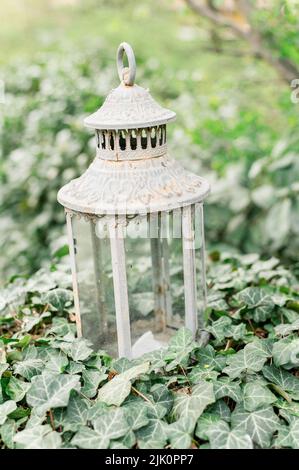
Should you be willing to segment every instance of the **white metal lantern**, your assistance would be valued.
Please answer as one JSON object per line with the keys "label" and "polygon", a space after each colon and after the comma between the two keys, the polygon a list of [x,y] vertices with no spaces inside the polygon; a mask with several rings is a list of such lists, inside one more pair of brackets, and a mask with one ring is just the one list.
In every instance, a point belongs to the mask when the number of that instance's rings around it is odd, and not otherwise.
{"label": "white metal lantern", "polygon": [[[65,206],[72,268],[74,299],[78,334],[91,340],[95,348],[107,349],[114,356],[137,357],[145,352],[162,347],[177,329],[184,325],[192,331],[194,336],[203,325],[203,313],[206,293],[203,214],[203,201],[209,191],[209,185],[206,180],[186,170],[167,154],[166,124],[175,119],[175,113],[158,105],[148,91],[134,83],[136,67],[133,49],[126,43],[121,43],[117,53],[117,66],[121,84],[112,90],[99,110],[85,119],[85,126],[95,129],[96,143],[96,157],[83,175],[65,185],[58,193],[58,201]],[[128,59],[128,67],[123,67],[123,55],[125,51]]]}

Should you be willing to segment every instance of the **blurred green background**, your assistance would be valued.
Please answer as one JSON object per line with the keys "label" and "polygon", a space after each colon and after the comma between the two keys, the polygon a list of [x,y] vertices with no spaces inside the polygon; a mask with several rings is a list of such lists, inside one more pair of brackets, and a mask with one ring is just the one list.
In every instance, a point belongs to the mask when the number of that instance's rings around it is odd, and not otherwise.
{"label": "blurred green background", "polygon": [[209,247],[280,256],[288,264],[296,265],[299,246],[299,139],[297,129],[299,107],[291,80],[299,77],[298,1],[294,0],[252,0],[245,3],[231,0],[200,1],[166,0],[2,0],[0,8],[1,21],[0,40],[0,78],[4,86],[4,96],[0,98],[1,136],[0,180],[1,239],[0,268],[2,281],[19,273],[31,273],[53,257],[59,257],[64,251],[65,238],[63,210],[56,201],[56,194],[59,187],[82,172],[94,156],[94,137],[82,126],[83,117],[100,106],[109,90],[119,84],[114,57],[119,43],[126,40],[134,47],[137,61],[137,83],[149,88],[158,101],[177,112],[178,121],[170,126],[170,150],[188,168],[208,178],[213,186],[206,205],[206,230]]}

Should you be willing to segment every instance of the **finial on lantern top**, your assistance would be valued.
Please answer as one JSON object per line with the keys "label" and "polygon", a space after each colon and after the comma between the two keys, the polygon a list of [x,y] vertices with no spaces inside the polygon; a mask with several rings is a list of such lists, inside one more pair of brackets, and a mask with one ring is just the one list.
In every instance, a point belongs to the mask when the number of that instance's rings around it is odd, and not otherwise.
{"label": "finial on lantern top", "polygon": [[[128,43],[124,42],[119,45],[117,52],[117,64],[118,74],[121,81],[127,86],[133,86],[134,84],[136,73],[136,64],[134,52],[131,46]],[[123,67],[123,56],[125,52],[128,59],[128,67]]]}
{"label": "finial on lantern top", "polygon": [[[136,129],[148,128],[165,124],[174,120],[176,116],[174,112],[159,105],[150,94],[149,90],[135,84],[136,68],[135,56],[132,47],[127,43],[123,41],[118,48],[116,57],[118,73],[121,82],[116,89],[111,90],[103,104],[96,112],[85,118],[84,122],[86,126],[95,129],[115,130]],[[128,60],[128,67],[124,67],[123,58],[125,53]]]}

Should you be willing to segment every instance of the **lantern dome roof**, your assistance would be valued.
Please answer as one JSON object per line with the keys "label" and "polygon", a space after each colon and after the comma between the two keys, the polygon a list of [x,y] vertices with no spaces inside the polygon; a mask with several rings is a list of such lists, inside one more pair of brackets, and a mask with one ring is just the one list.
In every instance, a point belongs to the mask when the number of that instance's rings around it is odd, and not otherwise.
{"label": "lantern dome roof", "polygon": [[[126,42],[119,46],[117,58],[119,76],[122,81],[118,88],[111,92],[101,108],[85,120],[85,125],[96,129],[97,154],[94,160],[84,173],[61,188],[58,194],[58,201],[67,209],[86,214],[100,215],[148,213],[171,210],[202,201],[210,191],[210,185],[205,179],[186,170],[176,161],[169,157],[167,150],[166,123],[175,119],[175,113],[163,108],[155,102],[147,90],[134,84],[136,68],[133,50]],[[122,67],[122,59],[124,50],[128,56],[129,68]]]}
{"label": "lantern dome roof", "polygon": [[159,105],[153,98],[148,90],[135,84],[131,86],[122,82],[118,87],[110,92],[102,106],[96,112],[85,118],[84,123],[87,127],[98,129],[121,129],[144,128],[160,125],[172,121],[176,118],[175,112],[169,110]]}
{"label": "lantern dome roof", "polygon": [[[177,116],[174,112],[160,106],[152,97],[148,89],[141,87],[134,83],[136,74],[136,65],[134,53],[130,45],[126,43],[122,43],[119,47],[117,53],[117,62],[118,74],[121,82],[119,86],[111,91],[102,105],[96,112],[85,118],[84,123],[87,127],[98,129],[123,129],[144,128],[160,125],[174,120]],[[123,67],[123,55],[125,51],[128,59],[128,67]]]}

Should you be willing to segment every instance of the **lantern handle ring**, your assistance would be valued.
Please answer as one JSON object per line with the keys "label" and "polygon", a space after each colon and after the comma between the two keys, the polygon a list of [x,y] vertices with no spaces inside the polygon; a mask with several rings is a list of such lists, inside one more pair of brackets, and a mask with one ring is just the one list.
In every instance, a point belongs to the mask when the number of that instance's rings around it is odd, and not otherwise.
{"label": "lantern handle ring", "polygon": [[[134,52],[131,46],[128,43],[124,42],[119,45],[117,53],[117,64],[118,74],[120,79],[125,85],[129,86],[133,86],[136,74],[136,64]],[[123,56],[125,52],[128,59],[128,63],[129,67],[124,67],[123,62]]]}

